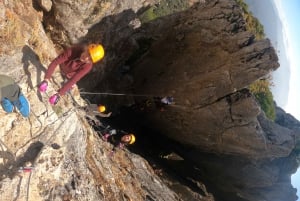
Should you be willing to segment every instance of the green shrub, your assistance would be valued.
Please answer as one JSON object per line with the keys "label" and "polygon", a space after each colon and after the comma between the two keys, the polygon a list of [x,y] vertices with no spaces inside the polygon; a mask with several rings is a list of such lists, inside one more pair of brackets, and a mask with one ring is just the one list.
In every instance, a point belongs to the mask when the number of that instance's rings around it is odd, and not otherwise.
{"label": "green shrub", "polygon": [[154,12],[154,7],[151,7],[148,9],[139,16],[140,19],[142,23],[145,23],[153,20],[157,18],[158,17]]}
{"label": "green shrub", "polygon": [[178,12],[182,11],[188,8],[188,4],[186,0],[161,0],[159,3],[154,5],[149,8],[139,16],[139,20],[140,19],[142,23],[145,23],[156,19],[157,18],[172,14]]}
{"label": "green shrub", "polygon": [[254,34],[257,39],[261,39],[265,38],[264,28],[263,26],[256,17],[254,17],[251,11],[249,11],[248,5],[242,0],[236,0],[236,1],[241,7],[243,11],[243,16],[246,21],[246,29]]}
{"label": "green shrub", "polygon": [[275,120],[276,114],[275,110],[275,106],[272,91],[271,93],[270,87],[272,84],[271,78],[266,78],[268,79],[262,79],[257,81],[250,85],[249,89],[256,98],[260,105],[262,109],[265,113],[268,118],[272,120]]}

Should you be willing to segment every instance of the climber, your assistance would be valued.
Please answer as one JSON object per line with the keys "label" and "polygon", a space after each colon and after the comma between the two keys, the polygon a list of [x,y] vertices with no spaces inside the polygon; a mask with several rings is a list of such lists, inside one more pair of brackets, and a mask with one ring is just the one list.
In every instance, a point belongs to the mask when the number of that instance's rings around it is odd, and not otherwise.
{"label": "climber", "polygon": [[105,141],[109,141],[110,143],[114,145],[112,152],[115,152],[116,150],[116,148],[121,148],[121,149],[128,145],[132,145],[135,141],[136,139],[134,134],[125,132],[125,131],[118,130],[114,129],[109,129],[111,130],[106,130],[106,131],[103,136],[103,138]]}
{"label": "climber", "polygon": [[174,98],[170,96],[167,96],[162,98],[161,97],[160,102],[166,105],[169,105],[174,104]]}
{"label": "climber", "polygon": [[174,99],[172,96],[166,96],[164,97],[154,97],[154,101],[156,105],[156,107],[160,109],[160,111],[164,111],[166,106],[169,105],[175,104]]}
{"label": "climber", "polygon": [[52,95],[49,99],[50,104],[55,105],[59,100],[60,96],[63,96],[67,92],[83,77],[89,72],[92,68],[93,63],[100,61],[104,56],[104,49],[102,45],[98,44],[91,44],[87,46],[75,46],[70,48],[65,51],[52,61],[48,68],[47,72],[46,72],[44,80],[39,84],[39,91],[44,93],[47,89],[49,80],[58,64],[60,65],[60,69],[63,76],[67,81],[58,91],[56,94]]}
{"label": "climber", "polygon": [[30,106],[28,101],[21,91],[21,89],[18,84],[15,83],[14,79],[8,76],[1,74],[0,75],[0,98],[2,107],[5,112],[9,113],[13,112],[14,108],[17,108],[23,117],[29,117],[30,113]]}
{"label": "climber", "polygon": [[106,111],[106,107],[104,105],[90,104],[88,105],[83,107],[83,108],[85,111],[87,115],[92,116],[109,117],[111,116],[112,112],[110,112],[106,114],[104,112]]}
{"label": "climber", "polygon": [[110,117],[112,113],[113,112],[110,112],[106,114],[104,112],[106,111],[106,107],[104,105],[90,104],[88,105],[80,108],[82,109],[86,112],[85,116],[90,122],[90,123],[94,124],[98,126],[102,124],[101,123],[97,118],[98,116],[101,117]]}

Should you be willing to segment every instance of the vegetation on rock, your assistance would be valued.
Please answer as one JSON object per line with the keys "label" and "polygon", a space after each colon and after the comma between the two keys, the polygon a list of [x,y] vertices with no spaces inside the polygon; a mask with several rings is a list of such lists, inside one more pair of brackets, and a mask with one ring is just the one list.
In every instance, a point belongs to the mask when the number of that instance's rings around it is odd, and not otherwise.
{"label": "vegetation on rock", "polygon": [[272,81],[270,77],[269,78],[261,79],[257,81],[250,85],[249,89],[254,95],[261,106],[262,109],[265,113],[268,118],[272,120],[275,120],[276,114],[275,110],[275,106],[273,98],[273,95],[270,89],[270,86],[274,85],[272,83]]}
{"label": "vegetation on rock", "polygon": [[246,21],[246,29],[251,32],[255,35],[256,39],[261,39],[265,38],[264,28],[263,26],[256,17],[254,17],[251,11],[249,11],[248,5],[242,0],[236,0],[236,1],[241,7],[243,11],[243,16]]}
{"label": "vegetation on rock", "polygon": [[[250,85],[250,91],[253,93],[260,104],[262,109],[265,113],[268,118],[272,120],[274,120],[276,115],[275,110],[275,106],[272,91],[271,93],[270,87],[272,83],[270,76],[269,78],[259,80]],[[254,17],[247,4],[242,0],[236,0],[236,1],[241,7],[243,11],[243,16],[246,21],[246,29],[252,33],[254,34],[256,39],[261,39],[265,38],[264,28],[263,26],[256,17]]]}
{"label": "vegetation on rock", "polygon": [[157,18],[172,14],[178,12],[182,11],[188,8],[188,4],[187,1],[183,0],[162,0],[161,2],[157,4],[152,6],[149,8],[139,16],[140,19],[142,23],[145,23],[156,19]]}

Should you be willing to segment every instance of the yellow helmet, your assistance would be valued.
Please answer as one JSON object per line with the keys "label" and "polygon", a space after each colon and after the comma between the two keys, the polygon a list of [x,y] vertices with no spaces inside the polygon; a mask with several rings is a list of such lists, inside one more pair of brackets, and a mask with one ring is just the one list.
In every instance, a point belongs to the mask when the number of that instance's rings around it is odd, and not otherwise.
{"label": "yellow helmet", "polygon": [[98,111],[102,113],[106,111],[106,107],[102,105],[101,105],[99,106],[98,107]]}
{"label": "yellow helmet", "polygon": [[102,59],[104,56],[104,49],[102,45],[98,44],[91,44],[88,46],[88,50],[91,57],[93,63],[95,63]]}
{"label": "yellow helmet", "polygon": [[129,144],[133,144],[134,143],[136,138],[135,138],[134,134],[128,134],[132,137],[131,138],[129,142]]}

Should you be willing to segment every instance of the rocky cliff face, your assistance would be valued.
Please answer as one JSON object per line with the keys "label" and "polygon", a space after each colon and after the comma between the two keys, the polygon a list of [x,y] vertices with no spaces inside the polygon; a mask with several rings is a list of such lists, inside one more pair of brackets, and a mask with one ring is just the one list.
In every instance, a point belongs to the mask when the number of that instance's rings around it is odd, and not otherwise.
{"label": "rocky cliff face", "polygon": [[[252,95],[245,88],[254,81],[264,76],[278,67],[277,57],[274,50],[267,39],[256,41],[251,34],[246,31],[239,7],[232,1],[219,1],[210,1],[205,4],[198,4],[187,11],[167,17],[148,26],[158,27],[158,32],[165,33],[161,38],[154,42],[147,55],[133,66],[133,72],[135,80],[134,87],[136,93],[151,94],[158,96],[173,96],[176,102],[174,106],[169,106],[164,113],[156,110],[146,114],[147,125],[156,129],[171,138],[183,144],[194,147],[193,151],[181,152],[183,157],[199,165],[203,178],[215,188],[219,200],[296,200],[296,191],[290,183],[290,175],[296,171],[297,163],[297,155],[294,151],[299,137],[299,122],[281,110],[277,110],[277,120],[273,122],[267,119]],[[165,22],[168,26],[158,26]],[[203,152],[217,154],[203,154]]]}
{"label": "rocky cliff face", "polygon": [[[186,144],[197,146],[203,149],[219,153],[241,154],[251,157],[267,157],[279,152],[279,156],[287,156],[292,148],[292,139],[287,136],[286,140],[290,148],[285,152],[281,147],[267,141],[263,129],[257,119],[260,109],[253,97],[247,90],[241,90],[254,81],[278,67],[277,57],[268,40],[254,41],[252,35],[246,31],[238,7],[231,1],[211,1],[204,5],[198,5],[185,12],[161,20],[169,23],[169,18],[173,21],[167,26],[162,27],[167,29],[159,31],[167,33],[155,43],[147,55],[138,63],[133,68],[135,80],[134,86],[136,93],[154,94],[158,96],[170,95],[176,99],[176,105],[163,114],[157,113],[149,114],[151,120],[165,133]],[[182,140],[182,130],[186,131],[185,136]]]}
{"label": "rocky cliff face", "polygon": [[[146,0],[142,1],[128,0],[121,1],[79,0],[72,2],[61,0],[32,1],[21,2],[9,1],[0,2],[0,17],[2,27],[0,40],[4,44],[0,50],[1,71],[13,76],[21,85],[32,106],[32,116],[27,120],[23,119],[17,114],[5,114],[0,111],[2,128],[0,132],[1,145],[0,182],[1,200],[196,200],[213,200],[200,180],[205,183],[209,191],[215,195],[217,200],[266,201],[296,200],[296,193],[290,182],[290,175],[296,171],[298,152],[295,147],[299,138],[299,122],[278,107],[276,122],[268,120],[252,95],[245,87],[278,67],[278,59],[268,39],[257,41],[251,33],[247,32],[241,10],[234,0],[196,1],[192,0],[164,1]],[[54,46],[45,33],[41,21],[56,45],[69,44],[85,41],[102,42],[106,50],[106,56],[79,85],[86,89],[103,92],[109,91],[148,94],[155,96],[173,96],[177,104],[167,107],[163,113],[154,108],[143,114],[143,125],[165,135],[178,142],[174,149],[181,156],[181,160],[165,157],[168,162],[175,164],[176,171],[182,178],[192,181],[200,194],[189,197],[174,193],[156,176],[148,163],[138,156],[128,152],[119,152],[113,159],[108,156],[110,145],[102,141],[86,122],[83,113],[75,107],[71,98],[67,96],[56,107],[50,107],[47,103],[47,95],[38,94],[35,87],[41,80],[46,66],[56,54]],[[130,97],[96,97],[96,99],[115,107],[141,101]],[[18,173],[18,168],[29,162],[36,167],[31,174]],[[83,104],[77,90],[73,90],[73,95],[78,103]],[[161,9],[162,4],[167,5],[168,11]],[[51,88],[50,93],[59,86],[55,84]],[[55,79],[58,84],[61,80],[58,74]],[[183,5],[186,10],[178,9],[178,5]],[[160,15],[152,10],[160,10]]]}
{"label": "rocky cliff face", "polygon": [[[1,46],[0,53],[1,72],[13,77],[22,88],[23,92],[30,102],[31,108],[30,118],[24,119],[18,113],[6,114],[1,108],[0,113],[1,120],[0,139],[0,200],[4,201],[29,200],[120,200],[181,200],[178,196],[165,185],[146,161],[137,155],[124,151],[117,152],[115,156],[110,158],[111,145],[102,141],[85,120],[84,113],[75,107],[73,100],[68,95],[62,98],[58,105],[51,107],[48,103],[48,95],[54,93],[62,80],[58,73],[54,77],[54,82],[50,87],[48,94],[39,94],[36,87],[43,77],[46,67],[56,54],[53,44],[44,31],[42,24],[43,13],[37,11],[32,7],[37,5],[31,1],[0,1],[0,22],[1,26],[0,35]],[[71,92],[77,103],[84,104],[76,89]],[[20,167],[34,167],[31,172],[23,172]]]}

